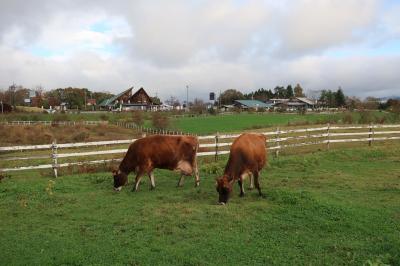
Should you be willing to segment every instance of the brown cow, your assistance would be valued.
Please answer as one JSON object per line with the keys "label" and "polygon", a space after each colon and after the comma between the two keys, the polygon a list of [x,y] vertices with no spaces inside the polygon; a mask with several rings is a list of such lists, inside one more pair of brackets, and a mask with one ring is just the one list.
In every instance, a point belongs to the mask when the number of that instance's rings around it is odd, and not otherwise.
{"label": "brown cow", "polygon": [[219,203],[224,204],[228,202],[233,184],[237,179],[240,189],[240,196],[244,196],[243,180],[246,175],[252,175],[254,180],[255,185],[261,197],[262,196],[259,180],[259,174],[266,162],[266,137],[262,134],[251,134],[247,133],[239,136],[233,143],[230,149],[230,154],[223,176],[217,180],[217,190],[219,194]]}
{"label": "brown cow", "polygon": [[130,172],[136,173],[135,185],[132,190],[137,191],[143,174],[147,174],[151,182],[151,189],[155,189],[155,183],[152,171],[156,168],[161,169],[178,170],[182,173],[177,186],[183,186],[184,176],[195,174],[195,186],[199,186],[199,178],[196,155],[199,145],[198,138],[191,136],[176,136],[154,135],[139,139],[131,144],[125,156],[119,166],[118,171],[113,171],[114,181],[114,189],[119,192],[123,185],[127,184],[128,180],[128,176]]}

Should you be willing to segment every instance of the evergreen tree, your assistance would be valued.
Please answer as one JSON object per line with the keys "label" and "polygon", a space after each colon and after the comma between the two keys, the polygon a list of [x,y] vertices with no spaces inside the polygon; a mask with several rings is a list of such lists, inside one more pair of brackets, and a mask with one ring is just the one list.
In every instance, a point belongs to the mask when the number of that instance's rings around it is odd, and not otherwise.
{"label": "evergreen tree", "polygon": [[340,86],[339,88],[335,94],[335,97],[336,107],[341,107],[345,106],[345,96]]}
{"label": "evergreen tree", "polygon": [[288,85],[286,89],[286,98],[290,98],[294,97],[294,94],[293,89],[291,85]]}

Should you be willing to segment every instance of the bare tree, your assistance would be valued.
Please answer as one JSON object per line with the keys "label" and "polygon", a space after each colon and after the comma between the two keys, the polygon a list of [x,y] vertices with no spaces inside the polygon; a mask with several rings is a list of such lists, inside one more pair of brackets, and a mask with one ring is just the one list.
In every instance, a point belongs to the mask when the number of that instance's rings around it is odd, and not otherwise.
{"label": "bare tree", "polygon": [[180,102],[179,101],[176,97],[172,96],[170,98],[165,101],[165,103],[171,106],[175,107],[180,106]]}

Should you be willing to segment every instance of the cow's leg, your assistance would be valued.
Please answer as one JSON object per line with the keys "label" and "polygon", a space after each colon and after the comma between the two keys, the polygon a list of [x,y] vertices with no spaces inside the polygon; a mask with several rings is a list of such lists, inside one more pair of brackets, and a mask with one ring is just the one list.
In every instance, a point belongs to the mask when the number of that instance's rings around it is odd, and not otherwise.
{"label": "cow's leg", "polygon": [[182,187],[184,182],[184,175],[182,172],[178,182],[177,187]]}
{"label": "cow's leg", "polygon": [[155,189],[155,181],[153,173],[153,171],[150,171],[148,175],[149,175],[149,177],[151,184],[150,188],[151,190]]}
{"label": "cow's leg", "polygon": [[259,172],[255,172],[253,173],[255,186],[256,187],[258,191],[260,196],[264,195],[262,194],[259,182]]}
{"label": "cow's leg", "polygon": [[195,180],[195,187],[198,187],[200,182],[198,167],[197,162],[197,156],[195,156],[193,167],[194,168]]}
{"label": "cow's leg", "polygon": [[136,191],[134,192],[138,191],[139,185],[141,180],[142,174],[142,172],[138,172],[135,179],[135,183],[132,189],[132,191]]}
{"label": "cow's leg", "polygon": [[254,178],[252,174],[247,175],[249,176],[250,186],[249,185],[249,190],[255,189],[254,188]]}
{"label": "cow's leg", "polygon": [[241,176],[240,177],[238,181],[238,184],[240,188],[240,195],[238,196],[243,197],[245,193],[244,192],[244,188],[243,184],[244,182],[243,175]]}

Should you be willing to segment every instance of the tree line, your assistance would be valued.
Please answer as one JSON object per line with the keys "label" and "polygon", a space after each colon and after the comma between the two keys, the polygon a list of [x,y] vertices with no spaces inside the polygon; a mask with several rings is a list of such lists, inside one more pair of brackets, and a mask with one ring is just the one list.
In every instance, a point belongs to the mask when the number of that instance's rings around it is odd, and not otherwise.
{"label": "tree line", "polygon": [[[28,105],[36,107],[41,107],[48,108],[61,105],[62,103],[66,103],[70,109],[84,109],[91,98],[98,104],[104,100],[113,96],[113,94],[105,92],[95,92],[85,88],[75,88],[71,87],[54,89],[49,91],[44,91],[44,89],[39,86],[33,89],[24,88],[23,86],[11,86],[5,90],[0,90],[0,101],[10,104],[12,106],[21,106]],[[30,100],[30,102],[25,102],[26,98]]]}

